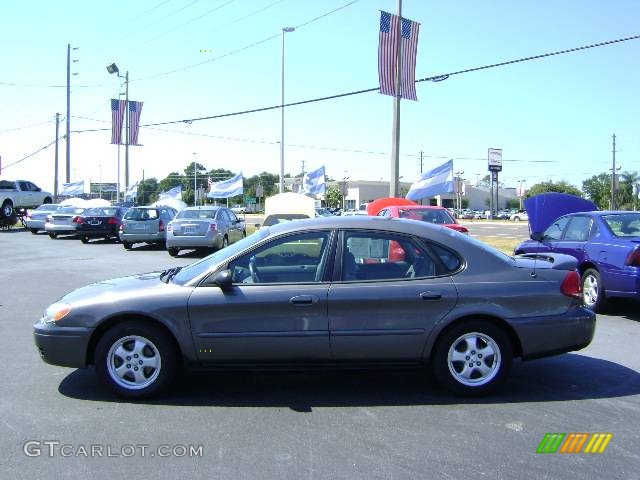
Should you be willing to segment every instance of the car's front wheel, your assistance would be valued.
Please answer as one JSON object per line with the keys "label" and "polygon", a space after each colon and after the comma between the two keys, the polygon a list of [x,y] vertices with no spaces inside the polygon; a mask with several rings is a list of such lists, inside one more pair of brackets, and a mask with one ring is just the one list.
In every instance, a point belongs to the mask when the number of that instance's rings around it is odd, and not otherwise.
{"label": "car's front wheel", "polygon": [[178,355],[171,338],[163,331],[147,323],[139,321],[129,321],[117,325],[106,332],[99,341],[96,347],[94,360],[97,374],[102,383],[110,390],[121,396],[131,398],[142,398],[152,396],[168,386],[174,377],[178,363]]}
{"label": "car's front wheel", "polygon": [[476,396],[489,394],[504,381],[510,370],[513,356],[513,348],[507,335],[501,328],[489,322],[477,320],[462,323],[445,332],[436,343],[431,360],[433,373],[439,383],[448,389],[460,394]]}
{"label": "car's front wheel", "polygon": [[605,294],[602,283],[601,277],[598,271],[594,269],[588,269],[583,273],[582,280],[583,302],[586,307],[594,311],[599,313],[604,310],[606,302]]}

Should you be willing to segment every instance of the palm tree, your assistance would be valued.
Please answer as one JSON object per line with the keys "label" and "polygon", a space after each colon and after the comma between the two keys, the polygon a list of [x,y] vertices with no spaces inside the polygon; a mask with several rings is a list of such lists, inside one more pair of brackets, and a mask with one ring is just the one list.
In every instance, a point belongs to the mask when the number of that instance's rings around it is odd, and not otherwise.
{"label": "palm tree", "polygon": [[640,181],[640,177],[637,172],[623,172],[620,176],[618,191],[618,203],[620,208],[630,210],[637,210],[638,198],[637,199],[636,186]]}

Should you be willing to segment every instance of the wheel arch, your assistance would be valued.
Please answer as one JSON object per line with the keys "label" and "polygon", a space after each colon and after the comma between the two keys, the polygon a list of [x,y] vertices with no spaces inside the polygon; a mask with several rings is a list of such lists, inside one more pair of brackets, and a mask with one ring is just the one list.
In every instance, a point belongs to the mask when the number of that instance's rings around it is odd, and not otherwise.
{"label": "wheel arch", "polygon": [[475,321],[485,321],[492,324],[505,332],[511,343],[514,357],[522,357],[522,345],[519,337],[514,328],[508,322],[501,318],[493,315],[485,314],[472,314],[460,317],[450,322],[438,331],[430,341],[430,349],[427,358],[430,362],[435,349],[439,340],[451,330],[466,322]]}
{"label": "wheel arch", "polygon": [[598,272],[599,273],[601,273],[598,267],[593,262],[589,261],[587,261],[578,266],[578,271],[581,277],[588,269],[592,269]]}
{"label": "wheel arch", "polygon": [[86,353],[86,365],[95,364],[94,358],[96,346],[104,334],[110,329],[116,325],[130,321],[137,321],[146,323],[160,329],[170,338],[178,354],[178,358],[182,358],[183,365],[185,361],[184,352],[174,332],[161,321],[155,318],[149,316],[138,314],[121,314],[109,318],[100,323],[93,332],[89,340]]}

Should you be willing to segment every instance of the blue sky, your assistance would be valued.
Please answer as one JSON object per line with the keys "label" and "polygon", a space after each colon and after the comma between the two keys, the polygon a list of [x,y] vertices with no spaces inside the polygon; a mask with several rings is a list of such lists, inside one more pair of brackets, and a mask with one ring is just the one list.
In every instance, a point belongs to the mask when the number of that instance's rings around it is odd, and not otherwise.
{"label": "blue sky", "polygon": [[[0,150],[4,177],[30,179],[45,188],[53,188],[53,147],[14,166],[3,168],[54,140],[54,114],[66,110],[65,89],[47,85],[65,85],[67,42],[78,47],[73,59],[71,130],[110,128],[109,99],[117,97],[121,82],[104,68],[112,62],[130,73],[130,99],[144,102],[142,125],[226,113],[280,104],[281,27],[301,26],[286,36],[286,101],[298,101],[378,86],[377,57],[379,10],[396,11],[395,0],[361,0],[303,26],[308,21],[347,4],[349,0],[165,0],[132,2],[116,1],[11,2],[0,17],[2,67],[0,71]],[[486,152],[489,147],[503,148],[504,163],[501,178],[510,187],[525,178],[528,186],[545,179],[566,180],[578,186],[584,179],[611,168],[611,134],[617,134],[619,163],[625,171],[640,171],[639,99],[640,71],[640,39],[624,43],[452,77],[439,83],[423,82],[417,85],[418,102],[402,101],[400,176],[411,182],[419,176],[419,151],[425,152],[425,171],[453,157],[455,169],[473,181],[486,174]],[[403,0],[403,16],[421,23],[416,72],[418,78],[639,34],[640,4],[634,0],[610,2],[587,0],[513,2],[460,0],[455,2]],[[389,179],[392,121],[392,99],[375,92],[286,109],[286,173],[299,174],[304,159],[307,171],[325,165],[328,176],[367,180]],[[279,172],[280,110],[266,112],[163,127],[164,131],[141,128],[140,139],[144,146],[131,148],[130,173],[132,181],[144,175],[162,178],[172,170],[182,171],[195,158],[208,168],[224,168],[250,176],[262,171]],[[117,148],[110,143],[110,131],[72,134],[72,180],[116,181]],[[158,74],[207,61],[203,65],[152,78]],[[259,45],[217,58],[274,36]],[[64,145],[61,141],[60,159],[64,163]]]}

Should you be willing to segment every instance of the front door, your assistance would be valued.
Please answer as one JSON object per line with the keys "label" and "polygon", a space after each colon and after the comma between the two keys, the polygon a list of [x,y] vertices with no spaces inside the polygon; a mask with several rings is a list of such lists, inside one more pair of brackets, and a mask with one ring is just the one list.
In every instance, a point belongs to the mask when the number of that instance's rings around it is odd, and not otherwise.
{"label": "front door", "polygon": [[231,261],[227,267],[232,273],[233,285],[224,291],[216,286],[203,286],[196,288],[189,300],[189,311],[193,336],[199,358],[204,362],[237,361],[326,361],[330,359],[330,351],[327,312],[327,296],[329,285],[324,276],[332,238],[330,231],[300,233],[277,238]]}

